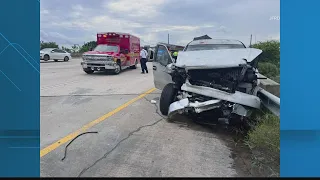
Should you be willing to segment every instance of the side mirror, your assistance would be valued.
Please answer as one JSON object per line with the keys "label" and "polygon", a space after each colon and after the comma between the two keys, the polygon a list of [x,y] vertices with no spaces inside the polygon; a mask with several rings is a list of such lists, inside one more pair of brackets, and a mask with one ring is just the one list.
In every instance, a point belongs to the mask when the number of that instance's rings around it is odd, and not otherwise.
{"label": "side mirror", "polygon": [[51,53],[54,53],[56,51],[52,50]]}

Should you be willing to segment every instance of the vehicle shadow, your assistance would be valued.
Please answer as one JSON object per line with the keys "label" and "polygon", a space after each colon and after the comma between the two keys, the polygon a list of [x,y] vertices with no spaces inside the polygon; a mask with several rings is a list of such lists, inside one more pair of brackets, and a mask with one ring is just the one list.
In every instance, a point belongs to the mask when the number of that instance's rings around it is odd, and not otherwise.
{"label": "vehicle shadow", "polygon": [[183,124],[183,126],[187,127],[192,130],[205,132],[209,133],[213,133],[220,136],[225,136],[233,139],[233,141],[245,136],[245,132],[240,133],[240,129],[236,129],[239,127],[233,126],[227,126],[216,123],[217,121],[213,115],[211,123],[207,124],[193,120],[192,117],[185,115],[176,114],[168,120],[167,121],[171,123],[182,124]]}
{"label": "vehicle shadow", "polygon": [[57,62],[53,60],[48,60],[50,61],[40,61],[40,63],[45,63],[43,64],[48,63],[67,63],[71,61],[57,61]]}
{"label": "vehicle shadow", "polygon": [[[121,73],[124,73],[137,70],[138,69],[134,69],[129,68],[122,70],[123,71],[119,74],[114,74],[113,71],[107,71],[95,72],[92,74],[87,74],[93,76],[98,76],[111,75],[118,76],[116,75],[121,75]],[[139,70],[138,72],[140,72]]]}

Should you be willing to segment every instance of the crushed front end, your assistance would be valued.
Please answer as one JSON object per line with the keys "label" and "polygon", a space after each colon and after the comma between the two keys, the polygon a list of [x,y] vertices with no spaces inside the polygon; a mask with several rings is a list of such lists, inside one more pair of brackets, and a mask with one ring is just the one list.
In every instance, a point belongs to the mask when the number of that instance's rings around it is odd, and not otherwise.
{"label": "crushed front end", "polygon": [[192,69],[177,67],[173,65],[171,68],[170,74],[174,83],[174,87],[176,90],[176,96],[173,103],[170,104],[168,112],[169,118],[176,113],[183,114],[196,114],[208,112],[213,112],[218,115],[218,121],[226,124],[230,124],[232,119],[242,119],[251,115],[252,109],[260,109],[260,99],[255,94],[255,90],[258,85],[258,78],[256,74],[256,68],[248,64],[243,64],[238,66],[225,68],[200,68],[202,67]]}

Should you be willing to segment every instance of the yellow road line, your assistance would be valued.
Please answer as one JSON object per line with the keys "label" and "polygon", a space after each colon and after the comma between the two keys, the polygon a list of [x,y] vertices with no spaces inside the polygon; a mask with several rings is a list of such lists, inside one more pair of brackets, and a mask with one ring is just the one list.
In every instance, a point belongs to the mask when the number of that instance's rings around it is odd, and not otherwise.
{"label": "yellow road line", "polygon": [[142,98],[156,90],[157,89],[153,88],[133,99],[118,107],[112,111],[102,116],[97,119],[92,121],[76,131],[64,137],[52,144],[46,147],[40,151],[40,157],[42,157],[54,150],[60,146],[71,140],[81,133],[82,133],[92,127],[105,120],[111,116],[122,110],[127,107],[131,104]]}

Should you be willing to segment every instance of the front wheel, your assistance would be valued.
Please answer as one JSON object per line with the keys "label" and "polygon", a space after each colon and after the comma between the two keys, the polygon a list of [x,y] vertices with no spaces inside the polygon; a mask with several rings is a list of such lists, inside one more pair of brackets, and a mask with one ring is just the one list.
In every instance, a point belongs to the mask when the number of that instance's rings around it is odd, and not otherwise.
{"label": "front wheel", "polygon": [[170,104],[174,102],[174,100],[176,97],[178,91],[177,90],[172,83],[168,84],[167,84],[162,91],[160,99],[160,112],[164,115],[168,115],[169,108]]}
{"label": "front wheel", "polygon": [[48,55],[44,55],[44,61],[48,61],[50,58],[50,56]]}
{"label": "front wheel", "polygon": [[138,67],[136,67],[138,63],[136,59],[135,62],[136,63],[129,68],[133,69],[136,69]]}
{"label": "front wheel", "polygon": [[69,61],[69,57],[67,55],[64,59],[65,63],[67,61]]}
{"label": "front wheel", "polygon": [[94,70],[88,69],[84,69],[84,73],[85,72],[88,74],[90,74],[94,73]]}
{"label": "front wheel", "polygon": [[114,74],[119,74],[121,71],[121,67],[120,63],[117,63],[115,66]]}

